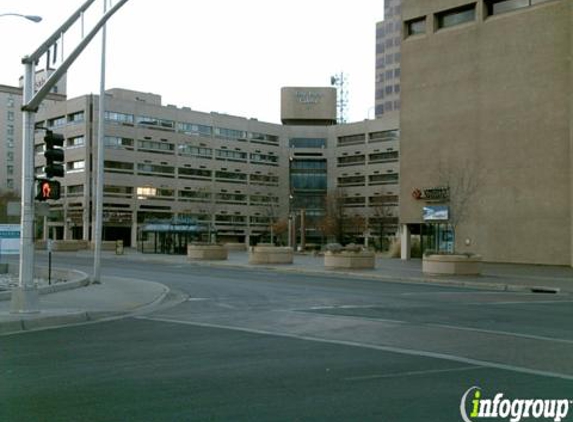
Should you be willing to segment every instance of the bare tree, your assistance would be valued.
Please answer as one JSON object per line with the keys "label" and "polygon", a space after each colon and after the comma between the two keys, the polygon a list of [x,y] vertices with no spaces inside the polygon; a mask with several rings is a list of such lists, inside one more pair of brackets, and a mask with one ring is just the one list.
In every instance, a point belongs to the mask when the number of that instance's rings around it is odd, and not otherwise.
{"label": "bare tree", "polygon": [[438,178],[440,185],[446,189],[449,208],[449,224],[452,230],[454,237],[454,254],[455,252],[455,236],[456,230],[460,223],[465,222],[471,209],[470,204],[481,187],[483,178],[481,169],[477,163],[467,161],[464,163],[440,162],[438,169]]}
{"label": "bare tree", "polygon": [[377,197],[377,201],[372,204],[371,209],[371,214],[373,218],[373,222],[378,231],[379,244],[381,249],[385,250],[387,246],[386,228],[390,223],[395,224],[397,223],[396,211],[396,207],[393,203],[394,199],[394,195],[387,195],[383,196]]}
{"label": "bare tree", "polygon": [[338,187],[331,190],[326,194],[325,205],[325,214],[319,224],[319,229],[327,236],[333,236],[338,243],[343,243],[345,234],[345,218],[346,220],[344,205],[345,192],[343,188]]}

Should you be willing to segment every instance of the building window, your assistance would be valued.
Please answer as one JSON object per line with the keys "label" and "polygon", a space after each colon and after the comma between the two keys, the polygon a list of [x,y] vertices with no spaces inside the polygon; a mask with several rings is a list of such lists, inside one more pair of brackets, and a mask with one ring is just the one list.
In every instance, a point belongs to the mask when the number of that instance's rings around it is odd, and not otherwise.
{"label": "building window", "polygon": [[419,18],[413,19],[405,22],[405,32],[407,37],[415,35],[426,34],[426,17],[421,17]]}
{"label": "building window", "polygon": [[212,159],[212,148],[207,148],[197,147],[190,145],[186,144],[182,144],[178,146],[178,151],[179,155],[184,156],[192,156],[200,158],[208,159]]}
{"label": "building window", "polygon": [[134,121],[134,116],[131,114],[127,114],[109,111],[105,111],[105,120],[111,122],[113,122],[119,124],[124,124],[133,125]]}
{"label": "building window", "polygon": [[138,150],[143,151],[161,154],[173,154],[175,150],[175,145],[170,143],[159,141],[142,140],[138,140]]}
{"label": "building window", "polygon": [[436,16],[437,29],[447,28],[469,22],[475,21],[476,15],[476,10],[475,3],[437,13]]}
{"label": "building window", "polygon": [[79,160],[77,161],[68,162],[67,165],[67,173],[80,172],[84,171],[85,167],[85,161],[83,160]]}
{"label": "building window", "polygon": [[251,153],[250,156],[250,162],[256,164],[263,164],[276,165],[277,162],[278,164],[278,156],[256,153]]}
{"label": "building window", "polygon": [[72,186],[68,186],[67,189],[67,196],[79,196],[83,195],[84,191],[84,186],[82,185],[74,185]]}
{"label": "building window", "polygon": [[199,136],[212,137],[212,127],[204,125],[188,123],[184,122],[177,122],[177,131],[184,133],[188,135]]}
{"label": "building window", "polygon": [[133,150],[134,140],[129,138],[115,137],[110,137],[106,136],[104,139],[104,144],[105,148],[116,149],[120,149]]}
{"label": "building window", "polygon": [[7,179],[7,185],[6,183],[7,188],[13,190],[14,188],[14,180],[12,179]]}
{"label": "building window", "polygon": [[66,117],[64,116],[63,116],[47,120],[47,126],[50,127],[58,127],[65,126],[66,124]]}
{"label": "building window", "polygon": [[388,174],[380,174],[370,175],[368,179],[369,181],[369,185],[392,184],[397,184],[399,179],[399,175],[396,173],[390,173]]}
{"label": "building window", "polygon": [[274,135],[267,134],[255,132],[250,132],[249,131],[248,136],[251,141],[251,142],[258,143],[267,143],[278,144],[279,140],[279,137]]}
{"label": "building window", "polygon": [[14,152],[10,151],[8,151],[7,154],[7,162],[14,162]]}
{"label": "building window", "polygon": [[12,111],[8,111],[7,114],[7,120],[10,121],[14,121],[14,112]]}
{"label": "building window", "polygon": [[13,165],[9,165],[5,168],[7,168],[7,174],[8,176],[12,176],[14,173],[14,167]]}
{"label": "building window", "polygon": [[243,152],[239,152],[230,150],[216,150],[216,158],[217,160],[240,161],[246,161],[247,159],[247,153]]}
{"label": "building window", "polygon": [[217,138],[228,139],[246,140],[246,132],[238,130],[233,129],[221,128],[216,127],[214,130],[214,133]]}
{"label": "building window", "polygon": [[488,16],[500,14],[523,8],[546,2],[551,0],[486,0],[485,3]]}
{"label": "building window", "polygon": [[293,138],[289,140],[289,144],[290,148],[326,148],[326,138]]}
{"label": "building window", "polygon": [[68,115],[68,122],[71,123],[79,123],[84,121],[85,117],[84,111],[80,111]]}
{"label": "building window", "polygon": [[211,179],[212,171],[210,170],[199,169],[179,167],[178,172],[179,178],[185,179],[198,180],[207,180]]}
{"label": "building window", "polygon": [[369,141],[370,143],[374,142],[391,141],[395,141],[399,140],[400,133],[399,130],[395,129],[396,130],[392,130],[373,132],[369,133]]}
{"label": "building window", "polygon": [[218,179],[228,179],[225,181],[229,181],[232,183],[246,183],[247,181],[247,174],[234,172],[224,171],[216,171],[214,176]]}
{"label": "building window", "polygon": [[161,177],[174,177],[175,172],[175,168],[171,166],[165,165],[157,165],[146,163],[138,163],[137,165],[138,175],[155,175]]}
{"label": "building window", "polygon": [[355,135],[351,135],[338,137],[338,146],[357,144],[360,144],[365,143],[365,138],[366,140],[365,134],[357,134]]}
{"label": "building window", "polygon": [[14,107],[14,98],[12,97],[8,97],[7,100],[7,107],[11,108]]}
{"label": "building window", "polygon": [[14,136],[14,125],[12,124],[8,124],[6,130],[7,137],[8,136]]}
{"label": "building window", "polygon": [[81,147],[85,145],[85,138],[82,134],[82,136],[75,137],[73,138],[69,138],[67,141],[67,148],[77,148]]}
{"label": "building window", "polygon": [[344,166],[363,165],[365,162],[365,155],[361,155],[345,156],[341,157],[337,157],[337,166],[339,167]]}

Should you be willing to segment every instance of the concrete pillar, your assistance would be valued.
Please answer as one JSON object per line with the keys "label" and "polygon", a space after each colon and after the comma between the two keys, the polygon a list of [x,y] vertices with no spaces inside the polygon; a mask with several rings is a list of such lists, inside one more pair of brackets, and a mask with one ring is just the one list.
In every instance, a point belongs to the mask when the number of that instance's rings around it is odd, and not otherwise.
{"label": "concrete pillar", "polygon": [[306,246],[306,230],[305,213],[305,209],[301,209],[301,250],[304,251]]}
{"label": "concrete pillar", "polygon": [[131,220],[131,247],[136,249],[137,245],[137,236],[138,232],[137,215],[137,211],[133,210],[135,211],[132,211]]}
{"label": "concrete pillar", "polygon": [[401,260],[407,260],[411,259],[411,235],[410,230],[407,224],[403,224],[401,227]]}
{"label": "concrete pillar", "polygon": [[90,240],[90,220],[89,222],[90,213],[89,208],[85,207],[82,214],[82,223],[83,227],[82,238],[83,240],[88,241]]}

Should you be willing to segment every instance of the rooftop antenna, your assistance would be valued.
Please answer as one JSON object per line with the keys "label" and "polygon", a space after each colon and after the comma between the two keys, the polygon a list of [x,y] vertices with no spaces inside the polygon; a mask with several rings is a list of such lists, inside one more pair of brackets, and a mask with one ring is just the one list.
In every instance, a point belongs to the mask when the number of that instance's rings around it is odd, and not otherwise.
{"label": "rooftop antenna", "polygon": [[342,124],[347,122],[348,96],[348,91],[347,87],[348,83],[348,77],[345,73],[341,72],[330,77],[331,85],[337,89],[337,99],[336,103],[337,111],[337,123]]}

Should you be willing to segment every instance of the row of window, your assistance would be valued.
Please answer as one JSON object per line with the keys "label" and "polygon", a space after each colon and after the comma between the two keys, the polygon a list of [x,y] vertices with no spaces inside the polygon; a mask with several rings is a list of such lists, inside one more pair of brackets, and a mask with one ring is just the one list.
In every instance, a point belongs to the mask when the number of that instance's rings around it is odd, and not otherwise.
{"label": "row of window", "polygon": [[106,121],[114,123],[133,125],[134,122],[140,125],[151,127],[157,127],[165,129],[169,129],[189,135],[209,137],[213,136],[222,139],[249,140],[256,143],[267,143],[278,144],[279,140],[279,136],[257,132],[248,132],[240,130],[226,128],[214,127],[198,124],[183,122],[176,122],[172,120],[163,119],[147,116],[133,116],[135,115],[116,112],[106,111],[105,116]]}
{"label": "row of window", "polygon": [[[394,162],[398,161],[399,155],[399,151],[388,151],[386,152],[381,152],[373,153],[368,155],[368,163]],[[366,154],[359,154],[357,155],[347,156],[343,156],[337,157],[337,166],[340,167],[344,166],[361,165],[366,165]]]}
{"label": "row of window", "polygon": [[[278,185],[278,176],[272,175],[252,174],[248,175],[244,173],[221,170],[200,169],[187,167],[178,167],[178,176],[185,179],[206,180],[211,180],[213,174],[217,180],[224,181],[232,181],[240,183],[247,183],[248,176],[251,184],[268,185]],[[146,174],[153,175],[167,175],[174,178],[176,167],[162,164],[161,165],[148,163],[133,163],[108,160],[104,160],[104,167],[107,172],[116,173],[133,173],[134,169],[138,169],[138,174],[142,175]]]}
{"label": "row of window", "polygon": [[[372,132],[368,134],[368,139],[369,143],[377,142],[390,141],[394,141],[399,139],[400,130],[389,130],[385,131]],[[338,146],[350,145],[357,144],[364,144],[366,141],[366,134],[361,134],[351,135],[338,137]]]}
{"label": "row of window", "polygon": [[[254,205],[261,204],[278,204],[279,198],[271,194],[267,195],[261,194],[257,194],[249,195],[238,192],[234,193],[223,192],[211,194],[211,192],[200,190],[179,190],[177,193],[178,198],[183,201],[206,202],[213,200],[226,203],[237,202],[246,204],[248,199],[250,204]],[[104,194],[111,196],[131,198],[136,191],[132,186],[125,186],[105,185],[104,190]],[[146,199],[175,199],[176,190],[171,188],[154,189],[152,194],[145,195]],[[68,196],[81,196],[84,192],[84,185],[72,185],[65,188]]]}
{"label": "row of window", "polygon": [[[470,22],[475,22],[477,14],[476,7],[476,2],[439,12],[433,15],[435,30],[451,27]],[[484,0],[486,18],[492,16],[509,12],[532,6],[554,0]],[[427,26],[427,19],[425,15],[414,19],[407,20],[404,24],[406,37],[424,34],[428,31]]]}
{"label": "row of window", "polygon": [[[376,174],[368,176],[368,182],[370,185],[387,184],[393,184],[397,183],[399,177],[398,173],[388,173],[384,174]],[[338,186],[342,187],[361,186],[366,186],[366,176],[362,175],[356,175],[352,176],[348,176],[340,177],[337,180]]]}

